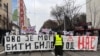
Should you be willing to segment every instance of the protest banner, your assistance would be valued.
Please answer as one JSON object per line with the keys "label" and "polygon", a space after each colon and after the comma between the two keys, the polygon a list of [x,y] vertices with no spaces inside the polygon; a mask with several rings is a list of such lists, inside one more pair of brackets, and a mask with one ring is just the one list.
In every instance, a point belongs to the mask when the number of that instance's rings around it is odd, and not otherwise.
{"label": "protest banner", "polygon": [[[5,36],[5,52],[9,52],[24,51],[31,51],[46,50],[53,50],[53,36],[47,35],[48,34],[44,35],[15,35]],[[98,38],[97,36],[62,36],[63,38],[64,44],[64,46],[63,50],[91,50],[96,51],[97,50],[97,46]]]}

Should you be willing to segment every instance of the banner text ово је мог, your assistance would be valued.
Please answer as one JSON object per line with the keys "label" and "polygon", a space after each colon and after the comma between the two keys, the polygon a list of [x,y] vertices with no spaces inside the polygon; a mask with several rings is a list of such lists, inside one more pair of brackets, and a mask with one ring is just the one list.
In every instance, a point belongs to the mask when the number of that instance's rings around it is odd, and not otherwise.
{"label": "banner text \u043e\u0432\u043e \u0458\u0435 \u043c\u043e\u0433", "polygon": [[49,40],[53,40],[50,38],[51,37],[46,35],[40,36],[33,36],[29,35],[31,36],[6,36],[5,39],[5,51],[26,51],[39,50],[51,50],[49,49],[53,48],[53,42]]}

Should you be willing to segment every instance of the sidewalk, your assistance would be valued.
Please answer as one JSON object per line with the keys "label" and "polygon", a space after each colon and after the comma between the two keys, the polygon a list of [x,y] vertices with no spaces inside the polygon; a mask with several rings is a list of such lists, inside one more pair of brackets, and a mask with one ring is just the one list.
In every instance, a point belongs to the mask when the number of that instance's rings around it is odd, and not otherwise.
{"label": "sidewalk", "polygon": [[71,56],[100,56],[100,51],[98,52],[99,51],[93,52],[87,52],[81,51],[83,52],[66,52]]}
{"label": "sidewalk", "polygon": [[0,44],[0,52],[4,51],[4,46],[3,48],[2,44]]}
{"label": "sidewalk", "polygon": [[70,55],[71,56],[100,56],[100,45],[98,45],[98,47],[97,51],[67,51],[66,53]]}

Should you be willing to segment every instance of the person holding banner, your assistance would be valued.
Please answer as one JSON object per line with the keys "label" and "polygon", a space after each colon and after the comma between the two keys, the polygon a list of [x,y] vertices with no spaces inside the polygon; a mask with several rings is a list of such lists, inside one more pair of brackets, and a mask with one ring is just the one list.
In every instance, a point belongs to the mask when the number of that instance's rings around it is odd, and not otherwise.
{"label": "person holding banner", "polygon": [[58,33],[54,36],[54,40],[53,45],[55,48],[55,56],[59,55],[62,56],[63,56],[63,39],[60,32],[56,32]]}

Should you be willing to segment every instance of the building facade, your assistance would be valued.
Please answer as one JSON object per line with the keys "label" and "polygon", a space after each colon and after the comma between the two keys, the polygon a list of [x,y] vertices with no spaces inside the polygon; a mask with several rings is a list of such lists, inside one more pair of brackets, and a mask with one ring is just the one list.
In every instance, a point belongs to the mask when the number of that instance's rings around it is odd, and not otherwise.
{"label": "building facade", "polygon": [[23,28],[25,24],[25,20],[26,14],[25,15],[26,9],[25,5],[24,0],[18,0],[18,8],[19,20],[19,24],[21,32],[22,35],[23,31],[24,33]]}
{"label": "building facade", "polygon": [[21,31],[22,34],[25,33],[26,28],[30,26],[29,19],[27,17],[26,11],[26,7],[24,1],[25,0],[18,0],[18,8],[19,20],[19,24]]}
{"label": "building facade", "polygon": [[0,0],[0,42],[3,42],[1,41],[4,35],[6,35],[7,32],[11,32],[12,26],[11,25],[12,21],[12,17],[11,13],[12,9],[11,6],[12,8],[11,1],[12,0]]}
{"label": "building facade", "polygon": [[24,11],[25,13],[25,9],[24,2],[23,0],[18,0],[18,7],[19,19],[19,25],[22,30],[23,25],[24,26],[25,15]]}
{"label": "building facade", "polygon": [[12,8],[11,1],[12,0],[0,0],[0,29],[5,30],[11,30],[11,26],[10,28],[12,20],[12,16],[11,13],[12,9],[11,6]]}
{"label": "building facade", "polygon": [[12,17],[10,12],[12,11],[11,6],[12,8],[11,4],[11,0],[0,0],[0,29],[3,30],[11,30],[11,27],[8,26],[11,26]]}
{"label": "building facade", "polygon": [[86,0],[87,4],[86,3],[86,8],[87,20],[88,23],[91,23],[91,27],[89,27],[89,28],[93,27],[92,28],[96,29],[100,29],[100,0]]}

